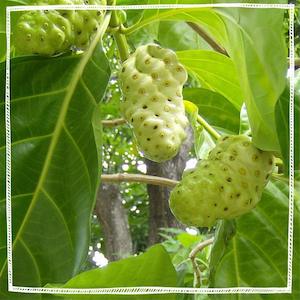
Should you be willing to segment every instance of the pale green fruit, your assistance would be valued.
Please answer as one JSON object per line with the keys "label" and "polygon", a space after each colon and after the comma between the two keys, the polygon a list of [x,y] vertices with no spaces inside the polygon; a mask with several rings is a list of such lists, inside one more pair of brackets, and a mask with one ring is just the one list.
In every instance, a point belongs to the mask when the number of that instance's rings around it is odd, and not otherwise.
{"label": "pale green fruit", "polygon": [[34,11],[23,14],[20,18],[16,26],[16,29],[14,33],[14,43],[16,48],[21,52],[25,54],[53,55],[66,51],[74,41],[71,40],[72,31],[70,22],[55,11]]}
{"label": "pale green fruit", "polygon": [[[104,13],[100,11],[68,10],[49,10],[44,11],[32,11],[23,14],[18,21],[14,33],[14,43],[17,50],[22,53],[27,54],[37,54],[47,56],[51,56],[60,54],[73,48],[83,50],[87,48],[93,35],[98,29],[102,21]],[[82,0],[46,0],[36,3],[39,5],[82,5],[87,4],[96,5],[105,4],[105,2],[100,0],[90,0],[89,2]]]}
{"label": "pale green fruit", "polygon": [[[73,46],[80,50],[86,49],[89,45],[91,39],[95,32],[97,32],[103,20],[104,12],[99,10],[98,11],[90,10],[65,10],[58,12],[65,18],[69,20],[72,25],[74,40]],[[103,0],[48,0],[53,4],[70,4],[83,5],[81,4],[90,5],[105,5],[107,1]]]}
{"label": "pale green fruit", "polygon": [[255,207],[260,200],[265,185],[268,181],[273,168],[273,156],[268,152],[261,151],[255,147],[248,137],[240,135],[241,136],[227,136],[221,139],[209,155],[208,159],[200,161],[197,165],[195,169],[183,175],[181,182],[172,190],[170,197],[170,208],[177,219],[188,226],[210,227],[215,223],[217,219],[230,219],[245,214]]}
{"label": "pale green fruit", "polygon": [[185,113],[182,95],[182,89],[184,84],[187,79],[187,73],[183,66],[179,63],[175,52],[169,49],[164,49],[154,44],[149,44],[138,48],[124,63],[119,76],[123,93],[123,100],[121,104],[121,110],[124,117],[131,126],[132,126],[139,150],[143,153],[145,157],[153,161],[162,162],[173,158],[178,152],[179,148],[186,136],[185,129],[188,123]]}

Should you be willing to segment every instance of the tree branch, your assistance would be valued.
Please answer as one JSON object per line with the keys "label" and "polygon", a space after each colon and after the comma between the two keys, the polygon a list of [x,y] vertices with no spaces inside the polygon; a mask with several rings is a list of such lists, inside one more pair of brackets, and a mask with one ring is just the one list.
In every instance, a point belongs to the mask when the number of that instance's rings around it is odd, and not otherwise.
{"label": "tree branch", "polygon": [[229,56],[226,50],[222,47],[213,39],[202,29],[199,25],[192,22],[185,22],[200,36],[216,51],[224,55]]}
{"label": "tree branch", "polygon": [[120,119],[105,120],[101,120],[103,121],[101,122],[103,126],[109,127],[113,127],[121,125],[126,124],[126,120],[122,118],[118,118]]}
{"label": "tree branch", "polygon": [[135,174],[119,173],[117,174],[102,174],[101,177],[102,182],[118,183],[119,182],[137,182],[144,183],[152,185],[157,185],[161,186],[174,187],[178,184],[178,181],[173,180],[166,178],[154,176],[139,174]]}
{"label": "tree branch", "polygon": [[194,284],[198,287],[202,286],[201,285],[201,271],[196,261],[196,255],[206,247],[210,245],[214,242],[214,238],[212,238],[204,241],[202,241],[190,252],[189,257],[191,260],[193,266],[194,272]]}

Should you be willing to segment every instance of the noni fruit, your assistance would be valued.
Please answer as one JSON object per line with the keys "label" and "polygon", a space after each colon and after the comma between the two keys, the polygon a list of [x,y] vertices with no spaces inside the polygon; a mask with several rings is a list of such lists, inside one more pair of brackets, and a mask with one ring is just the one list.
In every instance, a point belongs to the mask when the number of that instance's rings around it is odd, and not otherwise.
{"label": "noni fruit", "polygon": [[[17,50],[24,54],[35,54],[49,56],[60,54],[72,48],[83,50],[87,48],[93,35],[98,29],[103,19],[104,12],[91,10],[36,10],[22,14],[17,23],[14,32],[14,43]],[[37,3],[39,5],[98,5],[105,4],[105,0],[43,0]]]}
{"label": "noni fruit", "polygon": [[188,123],[185,113],[182,92],[183,86],[187,79],[187,73],[185,69],[178,61],[176,54],[172,50],[163,48],[154,44],[149,44],[140,47],[124,62],[120,74],[120,80],[123,93],[123,100],[121,103],[121,110],[124,117],[133,129],[139,150],[143,153],[146,158],[156,162],[162,162],[173,158],[177,153],[182,143],[186,136],[185,129]]}
{"label": "noni fruit", "polygon": [[226,136],[220,139],[216,146],[210,153],[207,159],[200,161],[194,169],[184,173],[181,181],[172,191],[170,197],[170,208],[177,219],[188,226],[209,227],[213,225],[217,219],[230,219],[239,216],[248,212],[257,205],[261,198],[262,192],[272,172],[274,163],[272,154],[260,150],[256,148],[248,137],[243,135],[237,136]]}

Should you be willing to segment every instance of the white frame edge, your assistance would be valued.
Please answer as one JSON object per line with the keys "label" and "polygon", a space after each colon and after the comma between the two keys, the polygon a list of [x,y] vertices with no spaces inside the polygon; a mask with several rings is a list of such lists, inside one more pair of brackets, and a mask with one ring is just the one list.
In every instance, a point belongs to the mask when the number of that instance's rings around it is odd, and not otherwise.
{"label": "white frame edge", "polygon": [[[64,5],[40,6],[11,6],[6,8],[6,41],[7,45],[6,58],[6,76],[5,99],[6,142],[6,210],[7,232],[7,254],[8,276],[8,291],[13,292],[25,293],[54,294],[98,294],[133,295],[180,293],[183,294],[271,294],[292,293],[293,233],[294,201],[294,72],[295,64],[294,59],[295,55],[294,50],[294,18],[295,8],[294,4],[267,4],[235,3],[220,3],[214,4],[148,5],[107,6],[99,5],[75,5],[71,7]],[[20,11],[54,9],[77,10],[123,10],[156,9],[205,8],[208,7],[231,8],[284,9],[289,11],[289,41],[290,51],[289,55],[290,71],[290,99],[289,114],[290,136],[290,165],[289,188],[290,186],[289,199],[288,236],[288,258],[287,287],[256,287],[208,288],[183,288],[161,287],[137,287],[103,288],[84,289],[80,288],[53,288],[31,287],[13,286],[12,249],[12,227],[11,223],[12,219],[11,202],[11,136],[10,113],[10,48],[11,26],[11,12]]]}

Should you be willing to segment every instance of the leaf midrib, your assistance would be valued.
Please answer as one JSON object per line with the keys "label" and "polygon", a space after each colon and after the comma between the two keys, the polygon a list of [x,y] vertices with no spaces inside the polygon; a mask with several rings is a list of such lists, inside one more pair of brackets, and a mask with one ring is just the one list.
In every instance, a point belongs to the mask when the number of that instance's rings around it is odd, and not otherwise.
{"label": "leaf midrib", "polygon": [[[204,78],[201,74],[196,71],[194,71],[194,68],[191,68],[185,65],[186,69],[190,71],[191,74],[195,74],[196,77],[198,77],[198,79],[206,84],[212,90],[216,92],[216,91],[220,93],[223,96],[228,99],[228,100],[234,107],[238,109],[239,105],[239,103],[235,103],[233,98],[226,95],[224,94],[226,93],[220,91],[214,87],[206,80]],[[212,73],[209,73],[213,76],[217,78],[221,78],[217,75]],[[226,81],[222,78],[224,82],[226,83]],[[230,84],[233,86],[235,86],[231,83],[228,84]]]}
{"label": "leaf midrib", "polygon": [[[268,262],[271,267],[272,265],[273,270],[275,270],[281,279],[284,285],[286,284],[285,279],[282,274],[280,270],[278,268],[270,258],[267,254],[260,246],[260,245],[253,240],[252,240],[248,237],[240,232],[239,231],[238,235],[245,240],[246,240],[254,246],[257,248],[256,252],[260,251],[263,255],[265,257],[264,261]],[[262,258],[262,255],[259,256]]]}
{"label": "leaf midrib", "polygon": [[[189,10],[191,10],[191,8],[182,8],[180,9],[173,10],[169,10],[166,12],[160,13],[158,10],[158,13],[151,16],[152,17],[147,18],[142,21],[137,25],[135,25],[135,24],[128,28],[127,33],[129,35],[145,26],[146,26],[152,23],[153,22],[162,20],[174,15],[185,13]],[[216,13],[210,8],[200,8],[196,9],[192,9],[195,11],[195,10],[200,11],[210,11]]]}

